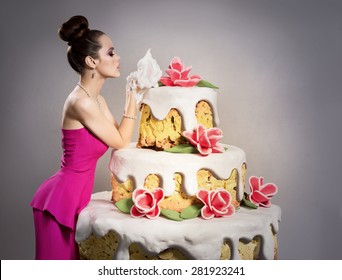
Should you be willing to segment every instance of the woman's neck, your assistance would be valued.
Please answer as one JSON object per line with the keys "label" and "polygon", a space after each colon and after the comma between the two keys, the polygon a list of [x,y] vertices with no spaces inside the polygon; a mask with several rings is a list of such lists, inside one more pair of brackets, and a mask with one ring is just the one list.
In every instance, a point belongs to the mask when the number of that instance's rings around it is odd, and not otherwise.
{"label": "woman's neck", "polygon": [[100,95],[101,90],[104,83],[105,79],[93,78],[94,79],[90,78],[82,77],[81,75],[79,83],[94,97],[96,97]]}

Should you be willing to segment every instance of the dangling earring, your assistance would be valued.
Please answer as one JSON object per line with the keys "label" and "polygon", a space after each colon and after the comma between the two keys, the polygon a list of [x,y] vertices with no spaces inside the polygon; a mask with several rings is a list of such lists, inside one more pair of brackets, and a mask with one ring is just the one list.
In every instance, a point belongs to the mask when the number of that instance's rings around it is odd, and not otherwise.
{"label": "dangling earring", "polygon": [[92,79],[95,77],[96,73],[95,68],[93,68],[92,75],[91,74]]}

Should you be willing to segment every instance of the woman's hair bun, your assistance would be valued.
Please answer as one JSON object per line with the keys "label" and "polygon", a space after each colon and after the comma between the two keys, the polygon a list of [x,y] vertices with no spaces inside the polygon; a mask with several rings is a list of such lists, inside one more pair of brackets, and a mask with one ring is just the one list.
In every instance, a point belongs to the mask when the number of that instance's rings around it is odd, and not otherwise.
{"label": "woman's hair bun", "polygon": [[76,16],[71,17],[68,21],[64,22],[58,31],[59,37],[64,41],[68,42],[68,45],[72,45],[73,42],[77,39],[81,37],[87,32],[89,31],[89,25],[88,21],[85,16],[80,15],[76,15]]}

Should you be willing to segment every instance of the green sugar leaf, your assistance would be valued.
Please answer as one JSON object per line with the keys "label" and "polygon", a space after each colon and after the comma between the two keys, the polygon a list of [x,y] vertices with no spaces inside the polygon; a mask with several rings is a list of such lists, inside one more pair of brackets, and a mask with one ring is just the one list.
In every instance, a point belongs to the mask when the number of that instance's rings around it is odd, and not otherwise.
{"label": "green sugar leaf", "polygon": [[171,148],[169,148],[164,150],[165,152],[176,153],[192,153],[190,154],[198,153],[198,151],[195,147],[190,144],[179,144],[181,145],[177,145]]}
{"label": "green sugar leaf", "polygon": [[[196,84],[196,86],[201,87],[206,87],[216,89],[220,88],[216,86],[205,80],[202,80],[200,81]],[[158,86],[161,87],[165,86],[165,84],[164,84],[160,81],[158,81]]]}
{"label": "green sugar leaf", "polygon": [[245,193],[243,198],[241,202],[242,202],[242,205],[249,208],[256,209],[259,207],[257,206],[251,202],[251,201],[247,199],[247,194]]}
{"label": "green sugar leaf", "polygon": [[191,219],[197,217],[201,212],[201,208],[204,206],[201,204],[195,204],[188,207],[181,211],[180,216],[181,218],[186,219]]}
{"label": "green sugar leaf", "polygon": [[121,212],[126,213],[130,213],[131,208],[134,204],[132,198],[125,198],[127,199],[123,199],[115,203],[115,205]]}
{"label": "green sugar leaf", "polygon": [[164,209],[161,210],[161,215],[171,220],[178,221],[182,221],[184,220],[180,217],[180,213],[174,210]]}
{"label": "green sugar leaf", "polygon": [[206,87],[216,89],[218,89],[218,87],[212,84],[205,80],[202,80],[196,84],[196,86],[201,87]]}

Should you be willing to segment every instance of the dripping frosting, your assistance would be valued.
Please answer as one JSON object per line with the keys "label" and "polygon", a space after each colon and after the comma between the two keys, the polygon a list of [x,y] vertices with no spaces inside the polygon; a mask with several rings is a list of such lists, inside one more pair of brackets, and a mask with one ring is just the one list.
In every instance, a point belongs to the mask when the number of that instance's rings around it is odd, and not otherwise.
{"label": "dripping frosting", "polygon": [[183,178],[182,183],[183,189],[186,194],[190,196],[195,195],[198,189],[197,178],[197,172],[202,169],[206,169],[211,171],[220,179],[227,179],[235,168],[238,172],[237,200],[241,200],[243,197],[244,187],[241,172],[242,166],[246,161],[246,157],[244,151],[237,147],[230,145],[223,145],[227,150],[222,153],[214,153],[207,157],[204,157],[198,154],[177,154],[151,150],[149,149],[137,149],[135,143],[131,143],[127,148],[112,151],[111,160],[109,164],[109,168],[119,181],[124,182],[130,177],[134,178],[136,188],[142,188],[146,177],[150,174],[155,174],[161,177],[161,186],[166,196],[171,196],[175,189],[175,184],[173,180],[175,173],[181,173]]}
{"label": "dripping frosting", "polygon": [[238,248],[238,243],[240,239],[252,240],[255,236],[260,236],[262,240],[260,251],[260,258],[265,259],[273,259],[274,255],[274,245],[273,233],[277,233],[279,229],[279,223],[281,216],[281,210],[277,205],[273,205],[269,208],[260,208],[252,210],[241,207],[233,217],[208,220],[197,218],[180,222],[171,221],[161,217],[155,220],[151,220],[143,218],[139,219],[133,219],[122,213],[116,208],[111,200],[111,192],[100,192],[92,195],[92,199],[88,205],[79,215],[76,230],[76,241],[80,242],[87,239],[92,233],[100,237],[105,235],[110,231],[115,231],[119,236],[119,245],[113,258],[119,260],[129,259],[129,245],[133,243],[139,243],[149,252],[154,253],[158,253],[168,248],[176,246],[182,249],[191,259],[203,259],[212,260],[220,258],[221,246],[224,241],[229,241],[231,245],[231,259],[240,259]]}
{"label": "dripping frosting", "polygon": [[149,89],[144,95],[141,103],[146,104],[149,106],[154,117],[159,120],[163,120],[172,108],[177,109],[181,116],[182,116],[183,130],[194,130],[197,126],[197,121],[194,109],[199,101],[207,101],[211,106],[213,111],[214,125],[216,128],[219,124],[219,119],[217,109],[217,92],[211,88],[199,87],[191,87],[187,88],[181,87],[160,87]]}

